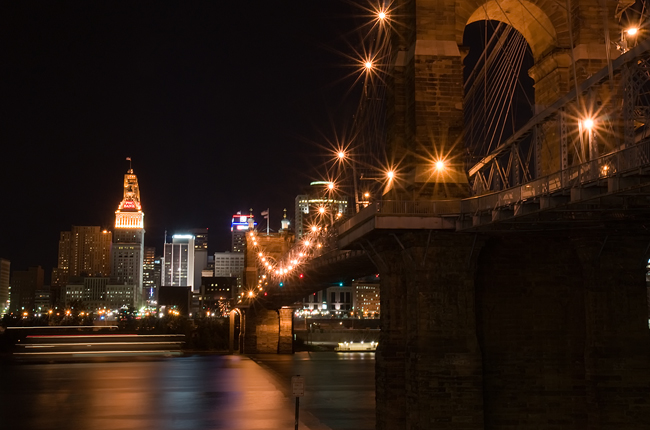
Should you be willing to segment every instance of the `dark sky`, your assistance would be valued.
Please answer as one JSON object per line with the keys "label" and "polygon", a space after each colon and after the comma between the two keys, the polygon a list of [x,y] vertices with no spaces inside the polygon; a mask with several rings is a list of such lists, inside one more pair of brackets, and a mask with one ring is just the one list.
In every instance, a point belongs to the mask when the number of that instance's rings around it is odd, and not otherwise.
{"label": "dark sky", "polygon": [[252,207],[256,214],[270,206],[272,222],[278,223],[284,206],[292,216],[294,196],[317,175],[324,160],[324,137],[348,122],[356,101],[347,93],[354,81],[345,54],[353,55],[347,44],[359,42],[343,36],[356,26],[360,10],[340,0],[283,0],[275,2],[97,1],[3,2],[0,6],[0,102],[2,154],[2,207],[0,211],[0,256],[12,261],[12,270],[24,270],[29,265],[42,265],[47,271],[56,264],[58,233],[75,225],[112,226],[130,156],[138,176],[145,215],[146,243],[160,247],[166,228],[170,233],[193,227],[210,227],[211,252],[225,250],[229,244],[229,223],[232,213]]}

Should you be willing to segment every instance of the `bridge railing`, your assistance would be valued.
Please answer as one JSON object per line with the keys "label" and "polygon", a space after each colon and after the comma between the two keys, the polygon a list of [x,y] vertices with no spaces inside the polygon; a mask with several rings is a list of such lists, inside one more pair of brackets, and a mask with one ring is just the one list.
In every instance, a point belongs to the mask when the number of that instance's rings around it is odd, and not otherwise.
{"label": "bridge railing", "polygon": [[461,207],[459,200],[416,201],[406,201],[384,200],[376,203],[376,212],[385,215],[410,215],[415,216],[419,215],[430,216],[441,216],[460,213]]}
{"label": "bridge railing", "polygon": [[646,139],[630,147],[621,149],[584,163],[509,189],[489,194],[464,199],[428,201],[408,201],[386,200],[372,203],[355,216],[345,221],[339,228],[339,233],[351,231],[371,218],[378,216],[452,217],[462,215],[473,215],[497,209],[511,207],[515,204],[545,196],[562,193],[568,194],[571,189],[587,186],[600,180],[633,172],[643,168],[650,168],[650,139]]}
{"label": "bridge railing", "polygon": [[631,172],[643,167],[650,167],[650,138],[634,145],[569,168],[543,177],[514,188],[495,193],[461,200],[461,213],[475,213],[512,205],[516,203],[542,196],[546,196],[576,187],[581,187],[598,180]]}

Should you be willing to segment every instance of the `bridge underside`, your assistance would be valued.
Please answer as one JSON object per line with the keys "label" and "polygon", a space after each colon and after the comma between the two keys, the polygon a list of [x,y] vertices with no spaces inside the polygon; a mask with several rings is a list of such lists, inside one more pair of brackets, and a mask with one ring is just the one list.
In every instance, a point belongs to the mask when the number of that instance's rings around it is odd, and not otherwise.
{"label": "bridge underside", "polygon": [[377,356],[377,429],[396,429],[460,428],[465,429],[650,428],[650,335],[646,300],[645,267],[650,234],[638,235],[639,230],[622,224],[594,231],[514,232],[507,235],[471,234],[444,231],[402,230],[372,238],[381,266],[382,331]]}

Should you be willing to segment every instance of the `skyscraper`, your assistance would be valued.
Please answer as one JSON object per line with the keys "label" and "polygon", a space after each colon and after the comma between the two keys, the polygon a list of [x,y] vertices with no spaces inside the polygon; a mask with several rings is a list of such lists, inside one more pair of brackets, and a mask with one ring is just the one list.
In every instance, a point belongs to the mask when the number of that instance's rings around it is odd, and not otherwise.
{"label": "skyscraper", "polygon": [[112,268],[111,275],[118,284],[129,285],[135,285],[136,295],[135,303],[140,304],[143,296],[143,268],[144,246],[144,226],[143,222],[144,214],[142,210],[137,177],[131,167],[124,176],[124,183],[123,198],[116,211],[115,230],[113,234],[112,259]]}
{"label": "skyscraper", "polygon": [[232,252],[245,252],[246,238],[246,233],[250,228],[254,228],[256,224],[254,221],[254,217],[251,208],[251,213],[248,215],[242,215],[241,211],[234,215],[233,216],[231,224],[232,240],[232,244],[231,248]]}
{"label": "skyscraper", "polygon": [[201,284],[202,271],[208,268],[208,228],[195,228],[190,230],[190,232],[194,237],[194,279],[192,284],[195,291]]}
{"label": "skyscraper", "polygon": [[58,264],[53,277],[52,285],[64,285],[71,276],[109,276],[111,271],[111,261],[110,256],[112,241],[112,233],[97,226],[73,226],[71,231],[60,232],[58,251]]}
{"label": "skyscraper", "polygon": [[0,316],[5,313],[8,309],[9,305],[10,269],[10,261],[2,258],[0,258]]}
{"label": "skyscraper", "polygon": [[194,272],[195,268],[194,263],[194,253],[195,249],[194,236],[189,234],[176,234],[172,236],[172,243],[164,243],[162,286],[168,287],[171,286],[193,287],[193,290],[198,291],[201,285],[195,285]]}
{"label": "skyscraper", "polygon": [[196,250],[203,249],[207,251],[208,247],[208,228],[194,228],[188,232],[194,236],[194,245]]}
{"label": "skyscraper", "polygon": [[143,286],[144,294],[143,300],[152,304],[151,301],[155,299],[160,283],[160,270],[156,270],[156,262],[155,247],[144,247],[143,270]]}

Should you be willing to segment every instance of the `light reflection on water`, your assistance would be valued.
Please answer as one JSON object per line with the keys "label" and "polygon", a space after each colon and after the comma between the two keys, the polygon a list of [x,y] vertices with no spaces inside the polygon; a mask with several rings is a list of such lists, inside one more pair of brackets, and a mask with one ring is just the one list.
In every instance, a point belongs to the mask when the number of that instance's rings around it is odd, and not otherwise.
{"label": "light reflection on water", "polygon": [[[0,428],[41,429],[87,429],[100,428],[123,429],[268,429],[294,428],[293,400],[289,394],[288,379],[293,374],[302,373],[307,376],[307,391],[302,404],[304,411],[302,430],[310,428],[309,423],[355,419],[362,412],[368,425],[354,428],[374,428],[374,362],[374,354],[363,353],[343,354],[318,354],[269,357],[256,359],[262,366],[241,356],[198,356],[146,361],[5,365],[0,366]],[[354,398],[358,409],[341,407],[338,401],[349,403]],[[347,385],[356,375],[363,376],[354,387]],[[325,415],[314,418],[312,413]]]}

